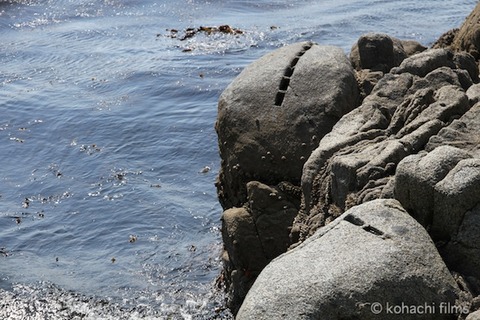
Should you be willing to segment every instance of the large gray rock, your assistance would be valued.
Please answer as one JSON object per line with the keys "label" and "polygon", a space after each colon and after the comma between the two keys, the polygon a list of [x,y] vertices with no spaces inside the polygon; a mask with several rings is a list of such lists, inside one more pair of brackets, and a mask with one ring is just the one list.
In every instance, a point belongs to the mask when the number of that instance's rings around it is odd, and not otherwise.
{"label": "large gray rock", "polygon": [[470,104],[473,105],[474,105],[480,101],[480,84],[475,84],[468,88],[467,92],[466,92],[469,99]]}
{"label": "large gray rock", "polygon": [[[433,203],[433,209],[432,236],[436,239],[444,239],[449,240],[457,234],[467,211],[480,204],[480,158],[475,158],[471,159],[466,159],[459,161],[455,167],[440,181],[435,185]],[[479,268],[476,276],[480,276],[480,268]]]}
{"label": "large gray rock", "polygon": [[441,253],[448,266],[449,266],[454,270],[466,275],[480,279],[480,202],[476,206],[470,209],[465,212],[457,233],[441,250]]}
{"label": "large gray rock", "polygon": [[396,200],[376,200],[352,208],[333,222],[321,229],[304,243],[274,260],[264,269],[249,292],[237,316],[238,320],[284,319],[405,319],[405,314],[394,314],[388,311],[393,306],[415,306],[424,305],[437,306],[436,312],[421,314],[409,314],[408,319],[456,319],[455,315],[440,312],[438,305],[443,304],[455,305],[459,289],[439,255],[427,232],[404,210]]}
{"label": "large gray rock", "polygon": [[289,235],[291,225],[300,205],[301,193],[299,189],[302,166],[321,139],[343,115],[358,105],[359,95],[353,70],[348,59],[340,48],[328,46],[320,46],[308,41],[281,48],[261,58],[250,65],[225,89],[219,100],[216,127],[222,164],[216,184],[220,201],[225,210],[223,217],[223,237],[225,246],[224,261],[224,271],[228,294],[228,304],[235,313],[247,291],[258,274],[269,261],[287,250],[291,243]]}
{"label": "large gray rock", "polygon": [[329,46],[322,46],[309,42],[303,42],[280,48],[252,63],[227,87],[220,97],[218,107],[218,116],[216,125],[222,162],[217,184],[219,199],[224,208],[239,207],[247,200],[246,183],[255,180],[273,186],[283,180],[299,185],[303,165],[313,149],[317,147],[319,141],[343,115],[358,105],[358,90],[353,70],[348,59],[340,48]]}
{"label": "large gray rock", "polygon": [[408,73],[423,77],[432,71],[438,68],[446,66],[451,68],[455,68],[455,65],[453,61],[454,56],[452,52],[446,49],[431,49],[410,57],[406,59],[401,63],[399,67],[392,70],[392,73],[403,73],[408,72]]}
{"label": "large gray rock", "polygon": [[350,59],[354,68],[356,69],[356,75],[362,99],[370,94],[373,88],[383,76],[385,72],[389,72],[392,68],[400,65],[403,60],[407,57],[426,50],[420,43],[412,40],[402,40],[379,33],[369,33],[361,36],[358,40],[352,47],[350,54]]}
{"label": "large gray rock", "polygon": [[406,72],[423,77],[434,70],[443,67],[448,67],[454,69],[466,70],[470,78],[470,82],[478,82],[478,73],[479,75],[478,67],[473,56],[465,52],[461,52],[455,53],[447,49],[431,49],[414,55],[403,60],[400,66],[392,69],[391,72],[397,74]]}
{"label": "large gray rock", "polygon": [[479,310],[477,311],[476,311],[472,313],[467,316],[466,320],[480,320],[480,310]]}

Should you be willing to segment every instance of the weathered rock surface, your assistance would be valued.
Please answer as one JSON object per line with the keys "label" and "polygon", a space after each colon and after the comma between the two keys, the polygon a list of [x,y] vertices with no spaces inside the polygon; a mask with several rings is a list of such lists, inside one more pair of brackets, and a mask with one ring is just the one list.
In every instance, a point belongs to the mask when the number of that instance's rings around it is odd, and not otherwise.
{"label": "weathered rock surface", "polygon": [[[469,152],[476,157],[480,159],[480,104],[476,103],[471,109],[458,119],[456,119],[448,126],[441,129],[438,134],[432,137],[431,138],[425,148],[426,151],[430,151],[442,145],[447,145],[454,146]],[[470,89],[467,94],[470,101],[474,101],[478,99],[478,93],[475,97]]]}
{"label": "weathered rock surface", "polygon": [[443,34],[432,44],[432,48],[434,49],[445,48],[449,48],[452,44],[454,40],[456,35],[457,35],[459,30],[458,28],[454,28],[454,29],[448,31]]}
{"label": "weathered rock surface", "polygon": [[478,311],[476,311],[472,313],[467,316],[466,320],[480,320],[480,310]]}
{"label": "weathered rock surface", "polygon": [[399,66],[394,68],[379,81],[369,96],[365,98],[361,106],[344,116],[324,138],[305,164],[302,179],[302,185],[304,200],[304,208],[297,217],[292,232],[292,237],[305,239],[319,227],[338,217],[346,209],[369,200],[385,197],[391,197],[393,193],[393,179],[398,163],[408,155],[417,153],[424,149],[429,139],[470,109],[469,97],[464,93],[473,83],[467,70],[458,68],[455,59],[456,55],[445,49],[432,49],[406,58]]}
{"label": "weathered rock surface", "polygon": [[[237,319],[394,319],[405,318],[405,315],[388,314],[388,305],[417,305],[426,303],[438,306],[442,303],[454,306],[459,289],[439,255],[427,232],[394,199],[372,201],[352,208],[330,224],[320,229],[310,238],[298,247],[277,258],[264,269],[248,294],[238,314]],[[455,314],[441,314],[437,308],[437,313],[409,315],[409,319],[455,319]],[[379,303],[383,310],[375,309],[375,303]],[[380,314],[374,314],[371,310],[377,310]]]}
{"label": "weathered rock surface", "polygon": [[413,217],[425,227],[431,228],[433,221],[435,185],[447,176],[448,173],[462,160],[467,159],[472,157],[469,153],[460,149],[449,146],[441,146],[428,153],[424,152],[404,158],[398,165],[395,176],[395,198],[399,200],[404,208],[411,213]]}
{"label": "weathered rock surface", "polygon": [[[478,203],[480,203],[480,158],[466,159],[459,161],[455,167],[448,173],[446,177],[436,184],[434,191],[433,208],[434,212],[431,232],[434,239],[443,239],[450,240],[452,236],[458,234],[460,225],[467,211],[471,209]],[[480,268],[479,268],[476,276],[480,276]]]}
{"label": "weathered rock surface", "polygon": [[[446,245],[440,249],[442,256],[447,264],[451,269],[459,272],[465,275],[475,277],[477,282],[480,277],[480,202],[476,206],[464,212],[461,223],[456,234],[452,236],[451,240]],[[480,294],[480,290],[475,293]]]}
{"label": "weathered rock surface", "polygon": [[391,37],[385,34],[375,33],[369,33],[361,36],[351,50],[350,57],[353,66],[356,70],[369,69],[376,71],[389,72],[391,68],[400,64],[407,56],[407,55],[400,40]]}
{"label": "weathered rock surface", "polygon": [[480,164],[479,132],[480,128],[480,104],[477,103],[461,117],[455,120],[448,126],[440,130],[438,134],[432,137],[425,148],[427,152],[407,157],[399,163],[395,177],[395,196],[410,213],[421,223],[428,228],[434,241],[441,242],[440,251],[449,268],[465,275],[480,278]]}
{"label": "weathered rock surface", "polygon": [[476,103],[480,101],[480,84],[473,84],[467,91],[467,96],[471,105],[475,105]]}
{"label": "weathered rock surface", "polygon": [[303,164],[321,139],[343,115],[353,109],[358,104],[358,91],[353,70],[348,59],[340,48],[328,46],[321,46],[307,41],[280,48],[249,65],[222,94],[219,100],[216,126],[222,163],[217,184],[219,199],[224,209],[243,206],[247,198],[246,183],[254,180],[271,185],[286,181],[299,185]]}

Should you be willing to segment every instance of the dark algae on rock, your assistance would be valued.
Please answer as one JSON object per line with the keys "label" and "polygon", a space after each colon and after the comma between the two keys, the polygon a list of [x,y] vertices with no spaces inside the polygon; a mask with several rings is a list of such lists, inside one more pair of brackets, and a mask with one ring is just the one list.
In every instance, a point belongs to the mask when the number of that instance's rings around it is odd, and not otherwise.
{"label": "dark algae on rock", "polygon": [[480,110],[479,60],[480,9],[480,3],[461,27],[444,35],[429,49],[417,42],[401,40],[377,32],[360,36],[347,58],[341,49],[309,42],[297,43],[276,50],[248,66],[222,94],[219,101],[216,127],[222,164],[216,183],[220,202],[223,206],[224,276],[231,310],[241,319],[472,319],[480,306]]}

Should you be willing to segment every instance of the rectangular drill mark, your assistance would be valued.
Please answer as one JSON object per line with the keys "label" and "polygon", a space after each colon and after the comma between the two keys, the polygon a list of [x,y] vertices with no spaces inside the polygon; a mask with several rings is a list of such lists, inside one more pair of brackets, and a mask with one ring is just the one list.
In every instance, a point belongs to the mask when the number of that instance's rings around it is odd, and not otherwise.
{"label": "rectangular drill mark", "polygon": [[283,102],[285,95],[286,92],[282,91],[278,91],[275,98],[275,106],[281,106],[281,105]]}
{"label": "rectangular drill mark", "polygon": [[290,77],[283,76],[281,81],[280,84],[279,91],[285,91],[289,88],[288,87],[290,81]]}
{"label": "rectangular drill mark", "polygon": [[288,77],[289,78],[291,77],[293,73],[295,68],[290,66],[286,68],[284,72],[284,77]]}
{"label": "rectangular drill mark", "polygon": [[284,74],[280,82],[278,91],[275,97],[275,101],[274,106],[281,106],[283,103],[285,97],[286,91],[288,88],[290,81],[295,69],[295,67],[299,60],[314,44],[309,42],[309,43],[303,46],[301,51],[299,51],[289,64],[284,71]]}
{"label": "rectangular drill mark", "polygon": [[370,225],[368,225],[363,227],[364,230],[378,236],[380,236],[385,235],[383,234],[385,233],[380,230]]}
{"label": "rectangular drill mark", "polygon": [[362,226],[364,225],[364,221],[359,218],[352,215],[353,214],[347,214],[349,215],[345,216],[344,220],[353,224],[357,226]]}
{"label": "rectangular drill mark", "polygon": [[314,45],[312,44],[314,43],[310,42],[309,43],[305,45],[302,47],[304,51],[306,51],[310,49],[312,49],[310,48]]}

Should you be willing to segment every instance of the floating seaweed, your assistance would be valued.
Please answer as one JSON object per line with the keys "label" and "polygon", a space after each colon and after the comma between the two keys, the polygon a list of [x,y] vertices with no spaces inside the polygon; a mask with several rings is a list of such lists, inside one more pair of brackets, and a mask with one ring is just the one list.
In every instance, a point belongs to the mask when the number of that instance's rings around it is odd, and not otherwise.
{"label": "floating seaweed", "polygon": [[[190,27],[185,29],[181,35],[179,29],[167,29],[170,33],[166,36],[171,38],[178,39],[181,41],[191,38],[200,33],[208,35],[217,34],[228,34],[235,35],[244,34],[244,31],[240,30],[241,29],[234,28],[228,25],[222,25],[220,26],[202,26],[195,28]],[[161,35],[157,34],[157,37]]]}

